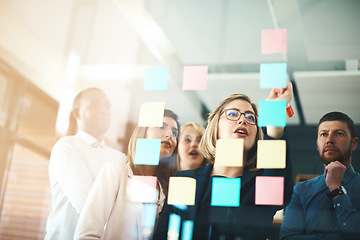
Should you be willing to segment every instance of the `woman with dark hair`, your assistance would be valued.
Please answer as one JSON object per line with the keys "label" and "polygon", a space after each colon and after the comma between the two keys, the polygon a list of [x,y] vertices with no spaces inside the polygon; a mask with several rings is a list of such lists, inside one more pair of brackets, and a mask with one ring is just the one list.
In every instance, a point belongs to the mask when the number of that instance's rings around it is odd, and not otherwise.
{"label": "woman with dark hair", "polygon": [[[95,181],[80,215],[76,229],[74,239],[146,239],[151,238],[156,219],[162,208],[167,191],[169,177],[173,175],[173,169],[176,169],[176,164],[177,146],[179,129],[178,116],[169,110],[164,110],[163,127],[136,127],[129,141],[127,160],[127,164],[122,163],[106,164]],[[158,165],[140,165],[134,163],[136,143],[138,138],[153,139],[161,139],[160,154],[160,160]],[[132,189],[130,185],[134,184],[138,176],[154,176],[157,178],[156,191],[157,200],[153,203],[149,202],[145,203],[132,201],[135,197],[146,194],[139,189]],[[148,209],[153,209],[154,217],[149,217]]]}
{"label": "woman with dark hair", "polygon": [[[200,148],[206,159],[210,160],[212,163],[202,168],[192,170],[177,172],[174,177],[188,177],[195,178],[196,184],[195,204],[193,206],[179,207],[168,205],[166,200],[159,218],[159,222],[153,240],[166,239],[174,233],[168,232],[170,214],[176,214],[181,217],[181,223],[188,221],[193,223],[192,239],[236,239],[249,240],[266,239],[271,226],[274,214],[288,203],[291,197],[293,184],[292,183],[291,168],[287,151],[286,169],[256,169],[257,151],[257,141],[264,139],[282,139],[286,140],[284,127],[267,127],[262,130],[257,123],[257,117],[258,113],[256,105],[245,94],[232,94],[222,101],[208,117],[208,123],[200,144]],[[255,204],[255,180],[256,176],[284,176],[284,205],[280,206]],[[212,206],[212,183],[214,178],[230,178],[237,179],[240,183],[240,201],[239,206]],[[243,160],[244,164],[240,167],[217,165],[215,157],[217,139],[243,139]],[[292,98],[292,83],[287,83],[286,89],[272,89],[267,100],[285,100],[288,104]]]}

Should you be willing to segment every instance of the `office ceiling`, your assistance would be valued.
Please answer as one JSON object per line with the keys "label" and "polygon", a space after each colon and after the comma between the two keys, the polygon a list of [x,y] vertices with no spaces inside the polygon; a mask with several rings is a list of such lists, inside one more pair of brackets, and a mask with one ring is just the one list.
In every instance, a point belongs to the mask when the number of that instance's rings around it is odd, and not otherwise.
{"label": "office ceiling", "polygon": [[[46,83],[33,81],[57,100],[62,101],[61,90],[67,89],[71,86],[77,91],[84,87],[96,85],[105,89],[113,102],[117,125],[116,131],[123,132],[120,128],[125,121],[130,120],[136,122],[140,105],[145,102],[165,100],[167,108],[172,109],[179,114],[181,122],[193,120],[203,123],[202,113],[207,110],[212,110],[223,98],[232,93],[239,92],[248,94],[254,102],[265,99],[269,90],[259,88],[259,71],[261,63],[280,62],[287,62],[288,78],[294,83],[295,95],[292,105],[295,111],[295,117],[286,120],[289,125],[314,125],[324,113],[335,110],[342,111],[350,115],[356,123],[360,125],[360,73],[359,69],[360,49],[360,0],[253,0],[249,1],[231,0],[57,0],[50,1],[42,0],[25,1],[21,0],[3,0],[1,5],[18,23],[15,27],[27,30],[27,36],[31,36],[46,47],[66,60],[70,51],[75,52],[80,58],[76,84],[67,85],[57,82],[51,85],[51,78]],[[286,54],[261,55],[261,29],[287,28],[288,51]],[[209,65],[209,71],[207,91],[185,91],[181,90],[182,68],[186,65]],[[147,92],[142,91],[142,83],[146,67],[169,66],[169,82],[167,91]],[[3,40],[0,44],[0,48],[16,54],[16,50],[11,48],[13,42]],[[20,38],[24,31],[7,30]],[[2,23],[11,23],[5,19]],[[24,54],[30,54],[27,48]],[[22,53],[17,53],[19,59]]]}

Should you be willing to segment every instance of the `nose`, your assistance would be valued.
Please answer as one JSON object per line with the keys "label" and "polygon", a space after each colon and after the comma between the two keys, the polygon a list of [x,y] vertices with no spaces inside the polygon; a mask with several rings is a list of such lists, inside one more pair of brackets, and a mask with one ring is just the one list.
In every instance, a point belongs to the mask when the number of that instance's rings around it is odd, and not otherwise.
{"label": "nose", "polygon": [[240,117],[238,121],[238,124],[245,123],[246,123],[245,116],[245,114],[241,113],[240,112]]}
{"label": "nose", "polygon": [[192,147],[196,147],[197,149],[198,145],[198,142],[196,140],[192,140],[194,141],[191,141],[191,145]]}
{"label": "nose", "polygon": [[333,134],[331,133],[329,133],[327,137],[326,142],[327,146],[329,144],[334,144]]}

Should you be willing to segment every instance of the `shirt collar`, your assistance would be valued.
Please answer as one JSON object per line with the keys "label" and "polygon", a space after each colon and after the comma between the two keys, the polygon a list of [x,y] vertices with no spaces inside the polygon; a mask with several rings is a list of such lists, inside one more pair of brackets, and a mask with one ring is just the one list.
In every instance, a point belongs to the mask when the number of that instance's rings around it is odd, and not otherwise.
{"label": "shirt collar", "polygon": [[100,142],[95,138],[91,135],[81,130],[79,130],[76,135],[78,137],[88,144],[89,145],[91,145],[95,143],[102,143],[100,144],[104,145],[104,140]]}

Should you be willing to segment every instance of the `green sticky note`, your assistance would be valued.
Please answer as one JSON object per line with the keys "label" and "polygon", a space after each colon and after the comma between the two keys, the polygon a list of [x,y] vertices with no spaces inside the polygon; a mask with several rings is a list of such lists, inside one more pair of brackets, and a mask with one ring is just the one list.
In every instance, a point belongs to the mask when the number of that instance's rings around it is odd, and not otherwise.
{"label": "green sticky note", "polygon": [[287,63],[265,63],[260,65],[260,88],[285,88],[286,86]]}
{"label": "green sticky note", "polygon": [[263,127],[270,126],[279,127],[286,126],[286,100],[260,100],[259,103],[259,109],[258,126]]}
{"label": "green sticky note", "polygon": [[214,177],[213,176],[212,181],[211,205],[212,206],[225,206],[236,207],[240,205],[240,197],[241,179],[239,178],[230,178],[218,177]]}
{"label": "green sticky note", "polygon": [[169,68],[167,67],[150,67],[152,68],[147,68],[146,70],[143,89],[145,91],[149,91],[166,90],[167,88],[168,76]]}
{"label": "green sticky note", "polygon": [[138,138],[136,142],[135,154],[134,159],[134,164],[149,165],[157,165],[159,164],[160,154],[161,143],[161,139],[146,139]]}

